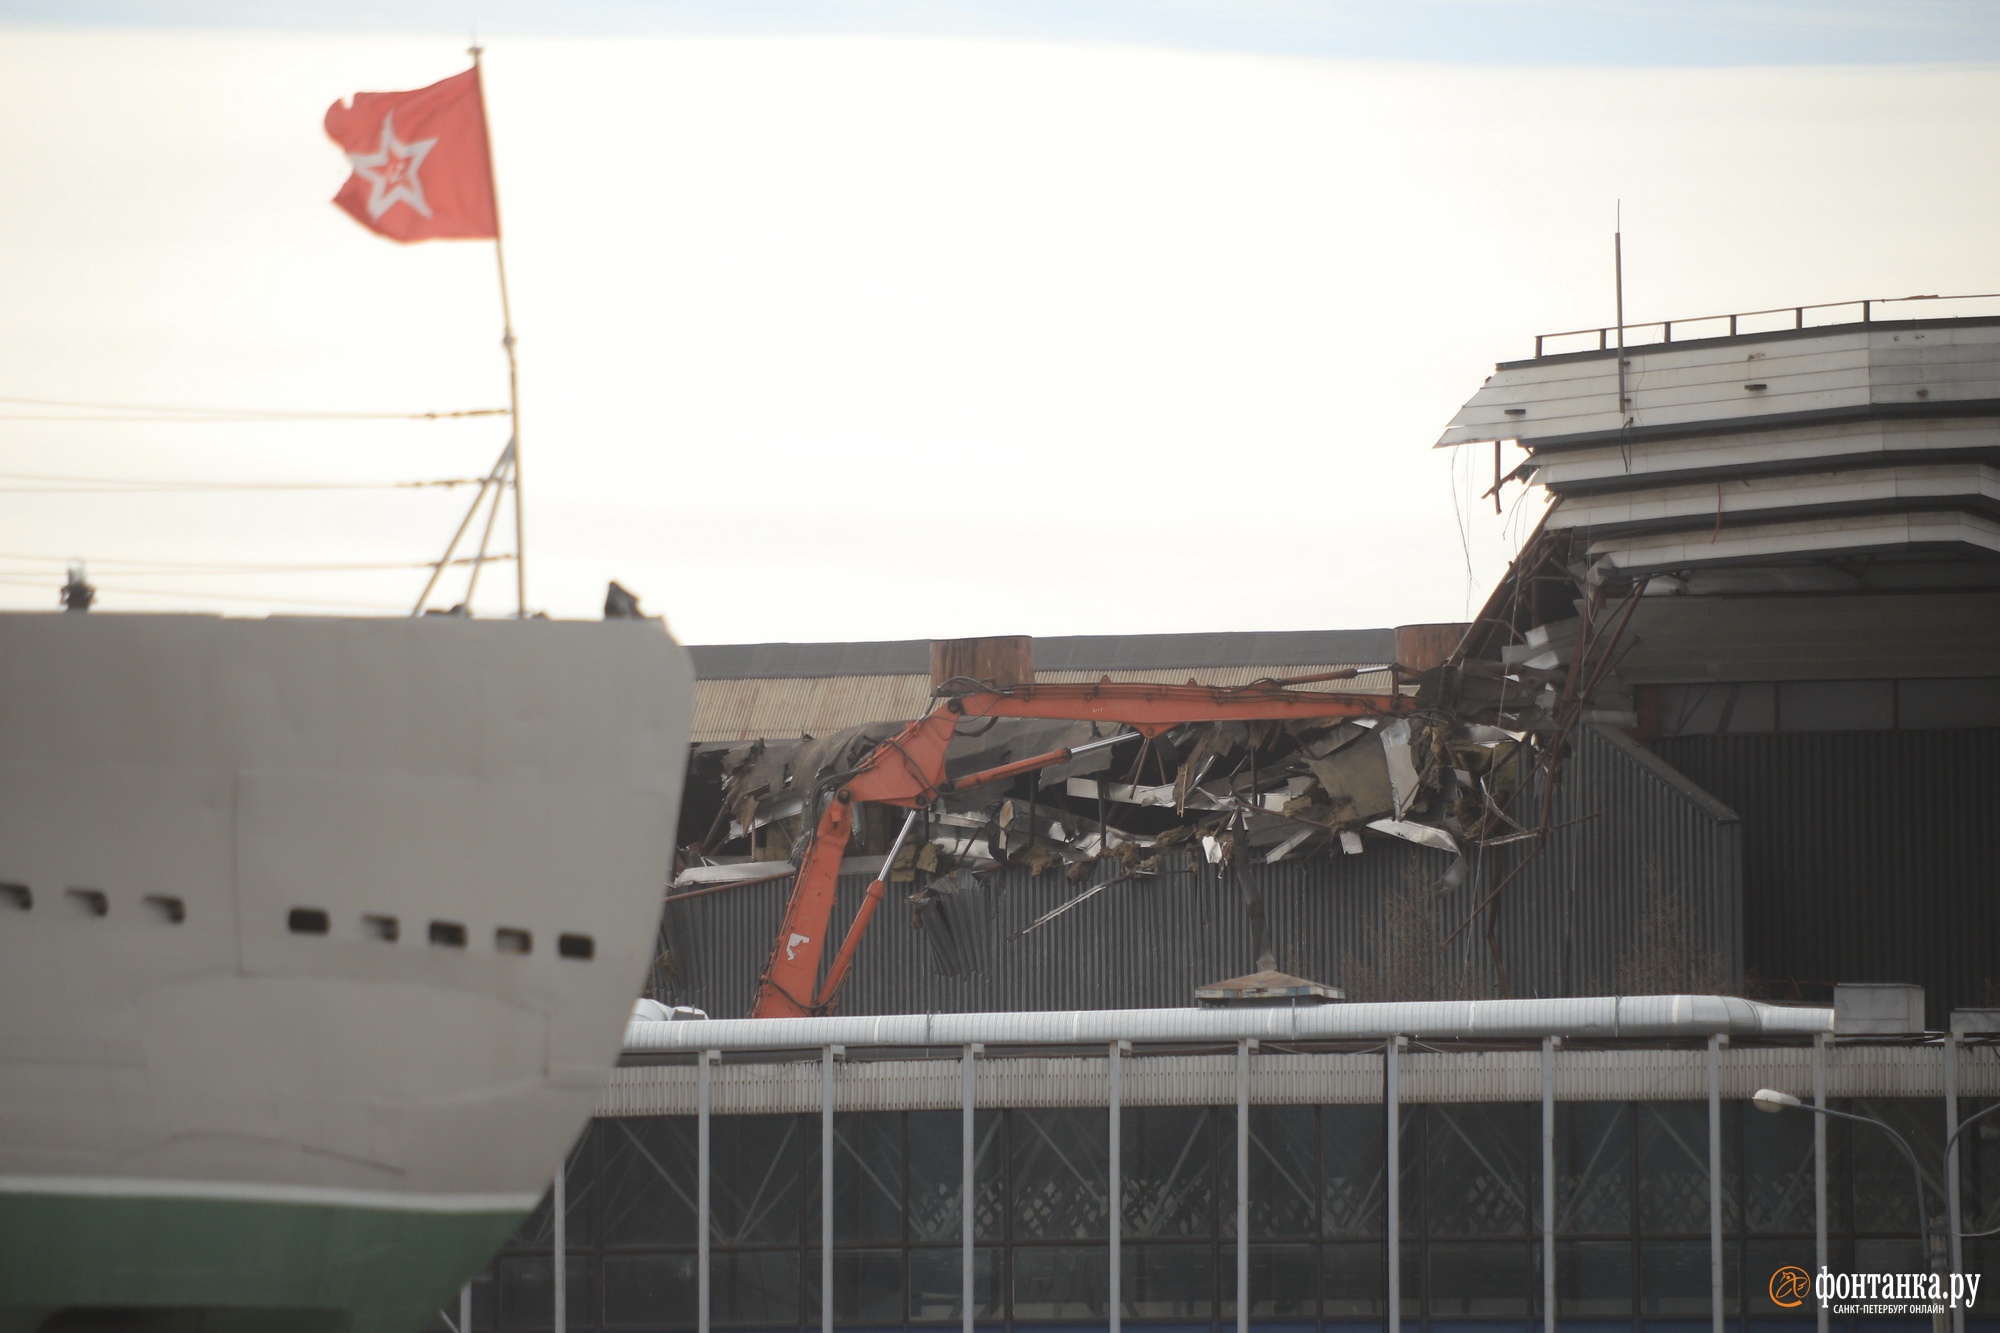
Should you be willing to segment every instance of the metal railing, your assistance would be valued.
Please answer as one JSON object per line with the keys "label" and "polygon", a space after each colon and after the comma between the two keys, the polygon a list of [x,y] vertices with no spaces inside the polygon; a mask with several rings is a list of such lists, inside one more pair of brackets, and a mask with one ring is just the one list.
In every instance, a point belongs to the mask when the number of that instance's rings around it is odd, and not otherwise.
{"label": "metal railing", "polygon": [[[1677,326],[1687,339],[1689,326],[1696,326],[1695,338],[1713,337],[1892,320],[1923,318],[1924,314],[1884,310],[1910,304],[1985,300],[2000,302],[2000,293],[1941,296],[1936,294],[1891,298],[1876,298],[1775,308],[1710,316],[1627,324],[1623,326],[1623,345],[1627,347],[1672,343]],[[1535,335],[1535,357],[1574,351],[1609,350],[1618,345],[1619,326],[1613,325]],[[1584,346],[1549,347],[1550,342],[1565,339],[1585,339]],[[1821,312],[1859,312],[1845,318]]]}

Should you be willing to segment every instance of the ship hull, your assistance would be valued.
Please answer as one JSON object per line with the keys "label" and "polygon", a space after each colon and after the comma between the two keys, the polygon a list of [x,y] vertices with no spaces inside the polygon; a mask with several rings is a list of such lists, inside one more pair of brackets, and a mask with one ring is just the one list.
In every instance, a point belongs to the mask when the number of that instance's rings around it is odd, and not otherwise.
{"label": "ship hull", "polygon": [[691,681],[685,655],[657,625],[70,616],[0,616],[0,1329],[415,1329],[487,1258],[543,1192],[603,1088],[654,947],[685,755]]}
{"label": "ship hull", "polygon": [[458,1276],[482,1266],[523,1215],[518,1200],[501,1200],[497,1209],[455,1199],[438,1208],[366,1206],[345,1200],[202,1197],[202,1184],[188,1181],[185,1196],[115,1193],[131,1183],[108,1181],[91,1194],[14,1192],[0,1196],[0,1289],[8,1293],[0,1312],[0,1332],[29,1333],[57,1314],[85,1309],[124,1316],[116,1322],[141,1329],[199,1328],[204,1333],[263,1330],[273,1333],[382,1333],[419,1327],[439,1307],[450,1305]]}

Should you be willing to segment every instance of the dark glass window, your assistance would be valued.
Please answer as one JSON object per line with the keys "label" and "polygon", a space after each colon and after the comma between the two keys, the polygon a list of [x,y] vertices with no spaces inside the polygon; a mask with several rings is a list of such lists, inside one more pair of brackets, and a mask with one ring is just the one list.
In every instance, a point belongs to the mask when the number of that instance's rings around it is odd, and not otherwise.
{"label": "dark glass window", "polygon": [[653,1246],[691,1246],[696,1244],[697,1186],[696,1127],[692,1117],[623,1117],[595,1120],[592,1131],[602,1164],[599,1186],[605,1244],[612,1247]]}
{"label": "dark glass window", "polygon": [[[498,1326],[503,1329],[544,1329],[553,1327],[554,1290],[552,1257],[545,1255],[516,1255],[503,1257],[495,1263]],[[570,1254],[565,1261],[567,1322],[570,1327],[591,1327],[598,1323],[593,1259],[588,1255]]]}
{"label": "dark glass window", "polygon": [[755,1250],[712,1255],[712,1320],[719,1325],[770,1327],[796,1326],[800,1321],[800,1256],[797,1250]]}
{"label": "dark glass window", "polygon": [[[908,1162],[908,1229],[912,1242],[959,1240],[961,1217],[961,1112],[910,1112],[905,1116]],[[1001,1146],[1004,1115],[998,1111],[978,1111],[975,1117],[975,1234],[978,1239],[1000,1240],[1004,1213],[1004,1178]]]}
{"label": "dark glass window", "polygon": [[1710,1290],[1709,1246],[1706,1241],[1645,1241],[1641,1247],[1640,1272],[1640,1312],[1646,1316],[1708,1315],[1711,1309]]}
{"label": "dark glass window", "polygon": [[[1012,1178],[1014,1235],[1020,1239],[1102,1238],[1108,1234],[1108,1117],[1102,1110],[1015,1110],[1010,1113],[1010,1161]],[[1017,1297],[1021,1279],[1017,1273]]]}
{"label": "dark glass window", "polygon": [[[1707,1113],[1706,1103],[1692,1102],[1639,1103],[1637,1110],[1638,1211],[1640,1228],[1645,1234],[1706,1233],[1709,1227]],[[1647,1313],[1668,1313],[1648,1307]]]}
{"label": "dark glass window", "polygon": [[1365,1242],[1337,1242],[1322,1245],[1320,1251],[1320,1277],[1324,1314],[1328,1319],[1363,1316],[1380,1317],[1386,1312],[1386,1278],[1382,1244]]}
{"label": "dark glass window", "polygon": [[[1912,1236],[1919,1229],[1915,1177],[1908,1162],[1889,1135],[1874,1126],[1845,1124],[1854,1188],[1854,1227],[1860,1235]],[[1923,1171],[1924,1188],[1934,1213],[1942,1211],[1943,1106],[1941,1099],[1925,1098],[1836,1100],[1836,1108],[1875,1118],[1895,1128],[1911,1146]]]}
{"label": "dark glass window", "polygon": [[1022,1320],[1103,1320],[1107,1311],[1107,1250],[1101,1246],[1020,1246],[1012,1252],[1012,1302],[1014,1318]]}
{"label": "dark glass window", "polygon": [[603,1308],[605,1325],[612,1328],[672,1326],[691,1327],[695,1325],[698,1297],[696,1255],[692,1253],[607,1255],[603,1261]]}
{"label": "dark glass window", "polygon": [[[1253,1245],[1249,1258],[1249,1284],[1252,1317],[1311,1320],[1317,1316],[1318,1259],[1313,1245]],[[1221,1252],[1220,1261],[1230,1277],[1224,1286],[1233,1292],[1236,1257],[1233,1245]],[[1225,1302],[1224,1315],[1235,1313],[1234,1299]]]}
{"label": "dark glass window", "polygon": [[[912,1249],[909,1255],[909,1309],[911,1321],[959,1323],[961,1316],[962,1255],[958,1248],[942,1249]],[[978,1248],[974,1253],[975,1318],[981,1321],[998,1320],[1003,1316],[1000,1285],[1001,1251],[993,1248]]]}
{"label": "dark glass window", "polygon": [[[1316,1207],[1320,1190],[1318,1178],[1318,1118],[1313,1107],[1252,1107],[1249,1180],[1250,1230],[1252,1237],[1312,1237],[1317,1229]],[[1233,1138],[1227,1150],[1234,1154]]]}
{"label": "dark glass window", "polygon": [[[1710,1314],[1706,1103],[1558,1104],[1557,1131],[1557,1314],[1565,1321],[1705,1326]],[[1405,1109],[1404,1314],[1437,1331],[1454,1320],[1527,1323],[1539,1314],[1540,1107],[1529,1104],[1416,1105]],[[1381,1319],[1384,1309],[1381,1107],[1254,1108],[1251,1123],[1251,1317],[1270,1326]],[[976,1317],[983,1322],[1101,1324],[1106,1316],[1106,1122],[1101,1109],[982,1111],[976,1122],[983,1240],[976,1262]],[[951,1327],[959,1320],[958,1112],[842,1114],[836,1122],[835,1320],[844,1328]],[[695,1322],[695,1119],[684,1116],[597,1119],[568,1160],[570,1327],[686,1332]],[[1129,1199],[1121,1281],[1130,1320],[1226,1327],[1235,1314],[1234,1108],[1127,1108],[1121,1167]],[[817,1115],[715,1117],[713,1302],[716,1329],[812,1330],[819,1316]],[[1725,1102],[1723,1170],[1746,1230],[1725,1211],[1724,1302],[1730,1318],[1772,1322],[1773,1333],[1811,1320],[1811,1309],[1772,1303],[1770,1273],[1783,1266],[1813,1267],[1811,1119],[1761,1116],[1737,1101]],[[1877,1129],[1830,1123],[1831,1266],[1838,1272],[1921,1269],[1909,1165]],[[546,1198],[511,1238],[477,1293],[476,1327],[539,1330],[551,1325],[553,1227]],[[2000,1125],[1965,1149],[1966,1226],[1993,1226],[2000,1203]],[[1886,1099],[1853,1104],[1905,1129],[1935,1178],[1943,1118],[1937,1099]],[[1991,1268],[2000,1246],[1967,1243],[1968,1268]]]}
{"label": "dark glass window", "polygon": [[1385,1119],[1381,1106],[1342,1105],[1320,1107],[1322,1162],[1320,1182],[1323,1234],[1330,1236],[1381,1236],[1386,1234]]}
{"label": "dark glass window", "polygon": [[1524,1235],[1539,1213],[1540,1167],[1539,1107],[1525,1104],[1470,1104],[1427,1107],[1427,1230],[1430,1235],[1475,1236]]}
{"label": "dark glass window", "polygon": [[1523,1242],[1433,1242],[1429,1244],[1428,1293],[1431,1316],[1523,1317],[1531,1312],[1539,1285],[1539,1271],[1531,1262],[1531,1247]]}
{"label": "dark glass window", "polygon": [[[1208,1245],[1152,1244],[1121,1247],[1124,1314],[1135,1319],[1209,1319],[1215,1314],[1216,1294],[1215,1253]],[[1232,1287],[1234,1272],[1233,1249],[1228,1260]],[[1103,1251],[1092,1256],[1102,1264]]]}
{"label": "dark glass window", "polygon": [[[1124,1113],[1122,1137],[1122,1191],[1124,1235],[1128,1238],[1209,1236],[1214,1228],[1216,1146],[1213,1140],[1210,1109],[1198,1107],[1128,1108]],[[1228,1207],[1233,1216],[1234,1135],[1223,1150],[1230,1160],[1232,1183]]]}
{"label": "dark glass window", "polygon": [[1812,1232],[1814,1228],[1814,1116],[1794,1113],[1772,1115],[1760,1112],[1745,1102],[1729,1102],[1724,1107],[1737,1118],[1743,1138],[1741,1199],[1746,1230],[1753,1232]]}
{"label": "dark glass window", "polygon": [[[834,1314],[837,1322],[879,1324],[903,1322],[905,1305],[903,1252],[899,1250],[844,1251],[836,1247],[833,1264],[834,1288]],[[806,1301],[808,1316],[820,1309],[818,1265],[814,1263],[806,1272]]]}
{"label": "dark glass window", "polygon": [[715,1116],[711,1122],[711,1224],[713,1244],[791,1243],[799,1240],[801,1220],[808,1217],[816,1234],[818,1219],[818,1133],[801,1134],[802,1118],[795,1116]]}
{"label": "dark glass window", "polygon": [[1633,1221],[1631,1178],[1631,1111],[1626,1103],[1558,1103],[1556,1110],[1556,1230],[1564,1234],[1629,1234]]}
{"label": "dark glass window", "polygon": [[498,1326],[504,1329],[537,1329],[553,1327],[552,1258],[542,1255],[503,1256],[494,1266],[497,1302]]}
{"label": "dark glass window", "polygon": [[833,1226],[837,1244],[901,1241],[903,1237],[903,1175],[902,1114],[891,1112],[835,1115],[834,1122],[834,1193]]}
{"label": "dark glass window", "polygon": [[1623,1317],[1632,1314],[1634,1285],[1633,1252],[1630,1241],[1590,1241],[1557,1243],[1557,1310],[1560,1317]]}

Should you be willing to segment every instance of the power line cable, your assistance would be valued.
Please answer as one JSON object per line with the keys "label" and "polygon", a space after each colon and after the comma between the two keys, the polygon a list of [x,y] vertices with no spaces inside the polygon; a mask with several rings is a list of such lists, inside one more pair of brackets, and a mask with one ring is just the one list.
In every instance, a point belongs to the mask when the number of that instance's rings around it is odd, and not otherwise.
{"label": "power line cable", "polygon": [[[317,606],[367,610],[401,614],[406,609],[400,605],[315,598],[305,598],[120,587],[95,584],[96,592],[138,596],[174,597],[184,600],[215,600],[259,603],[268,606]],[[51,585],[41,581],[0,577],[0,584],[52,590]]]}
{"label": "power line cable", "polygon": [[[490,408],[409,412],[366,412],[327,410],[299,410],[148,404],[128,404],[0,396],[0,405],[70,409],[78,411],[122,414],[90,417],[71,415],[0,415],[0,420],[66,421],[190,420],[195,419],[220,421],[411,420],[428,421],[506,416],[507,408]],[[153,417],[133,417],[130,413],[165,414]]]}
{"label": "power line cable", "polygon": [[[85,563],[93,569],[111,568],[113,577],[205,574],[397,571],[436,568],[436,560],[393,562],[275,564],[215,562],[187,562],[101,559],[89,559]],[[0,559],[61,565],[70,563],[77,558],[0,553]],[[483,557],[484,562],[505,562],[515,559],[513,553],[497,553]],[[467,555],[450,561],[454,565],[470,565],[483,558]],[[36,573],[31,571],[0,571],[11,574]]]}
{"label": "power line cable", "polygon": [[327,482],[323,481],[261,482],[185,481],[163,478],[105,478],[0,472],[0,481],[38,483],[33,485],[0,487],[1,494],[118,494],[313,491],[372,491],[410,489],[450,489],[480,482],[480,478],[451,478],[380,482]]}

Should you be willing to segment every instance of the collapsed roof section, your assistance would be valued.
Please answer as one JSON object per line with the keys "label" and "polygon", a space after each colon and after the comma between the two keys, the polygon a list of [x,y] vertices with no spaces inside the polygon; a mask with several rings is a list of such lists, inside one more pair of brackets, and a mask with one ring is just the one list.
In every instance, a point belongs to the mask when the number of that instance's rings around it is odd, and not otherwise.
{"label": "collapsed roof section", "polygon": [[[829,782],[932,707],[937,689],[954,679],[1010,684],[1092,683],[1101,679],[1230,687],[1280,680],[1302,690],[1376,695],[1415,690],[1414,670],[1440,662],[1462,638],[1464,626],[1450,623],[1375,630],[1078,637],[698,648],[697,747],[683,819],[682,889],[761,877],[791,859]],[[1332,844],[1359,850],[1359,831],[1377,820],[1398,823],[1419,804],[1422,760],[1411,758],[1411,724],[1398,718],[1379,733],[1369,724],[1224,724],[1182,727],[1150,741],[1133,738],[1027,775],[948,795],[926,812],[920,834],[903,852],[893,880],[1017,862],[1043,874],[1060,868],[1079,882],[1106,856],[1139,873],[1153,873],[1164,848],[1224,860],[1240,845],[1274,862]],[[954,777],[1086,742],[1114,730],[1087,723],[1005,719],[962,726],[946,767]],[[878,862],[893,834],[891,813],[877,810],[858,819],[853,847],[858,867]],[[1429,845],[1451,845],[1425,831]]]}
{"label": "collapsed roof section", "polygon": [[[1025,653],[1026,638],[1009,637],[977,640],[697,645],[690,648],[698,677],[693,737],[698,744],[728,745],[751,740],[795,740],[889,719],[911,720],[927,711],[935,682],[950,674],[990,677],[976,662],[962,672],[933,660],[952,643],[1000,645],[1003,652]],[[1207,684],[1230,686],[1278,676],[1293,677],[1397,660],[1399,630],[1362,630],[1158,635],[1045,637],[1032,641],[1033,679],[1038,683],[1094,681],[1108,674],[1120,679],[1181,683],[1195,673]],[[1374,693],[1389,688],[1387,675],[1357,679],[1342,688]],[[1411,644],[1428,627],[1404,627],[1403,642]]]}

